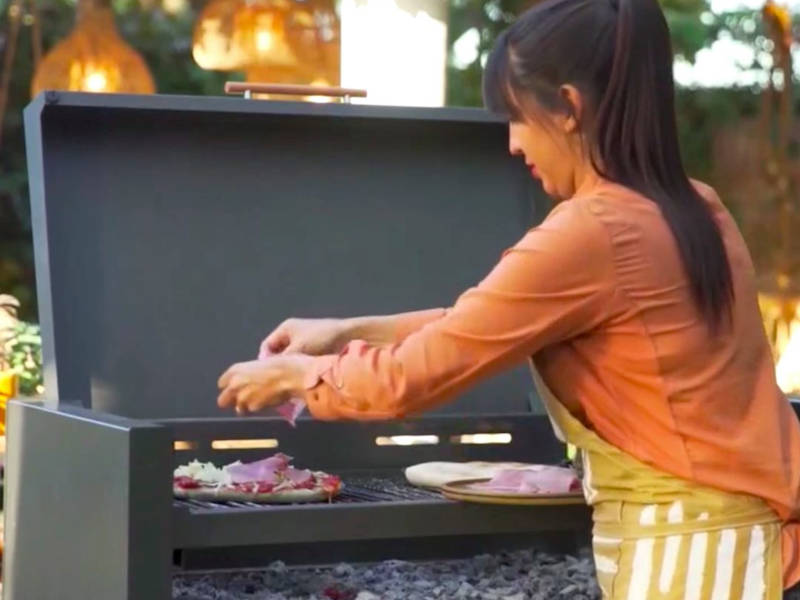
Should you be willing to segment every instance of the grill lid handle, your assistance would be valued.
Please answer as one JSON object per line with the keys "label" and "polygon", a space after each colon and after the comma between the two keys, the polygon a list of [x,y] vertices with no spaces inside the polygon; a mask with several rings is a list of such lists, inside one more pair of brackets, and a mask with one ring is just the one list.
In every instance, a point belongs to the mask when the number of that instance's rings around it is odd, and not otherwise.
{"label": "grill lid handle", "polygon": [[251,98],[253,93],[266,94],[340,97],[345,102],[349,102],[351,97],[358,97],[363,98],[367,97],[367,91],[362,89],[305,85],[277,84],[249,82],[241,82],[227,81],[224,88],[226,94],[244,94],[244,98]]}

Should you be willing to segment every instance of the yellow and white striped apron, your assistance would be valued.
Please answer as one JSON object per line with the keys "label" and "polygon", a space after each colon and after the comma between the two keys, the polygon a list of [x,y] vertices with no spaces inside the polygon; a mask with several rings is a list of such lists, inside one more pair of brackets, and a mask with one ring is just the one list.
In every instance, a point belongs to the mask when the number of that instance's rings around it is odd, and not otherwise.
{"label": "yellow and white striped apron", "polygon": [[534,378],[558,437],[580,449],[584,469],[583,486],[587,502],[593,507],[593,550],[598,580],[605,600],[782,600],[781,524],[775,512],[761,499],[708,488],[654,469],[608,443],[584,426],[555,398],[534,369]]}

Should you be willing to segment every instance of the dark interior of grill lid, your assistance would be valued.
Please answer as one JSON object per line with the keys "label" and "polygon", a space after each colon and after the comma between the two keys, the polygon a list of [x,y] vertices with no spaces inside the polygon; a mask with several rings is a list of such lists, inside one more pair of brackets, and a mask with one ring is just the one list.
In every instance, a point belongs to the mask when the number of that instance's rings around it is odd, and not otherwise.
{"label": "dark interior of grill lid", "polygon": [[[42,141],[29,149],[32,174],[44,173],[32,183],[41,319],[45,341],[46,385],[63,402],[77,401],[94,409],[132,417],[217,417],[215,380],[230,363],[254,357],[262,337],[286,316],[345,316],[389,313],[451,304],[460,292],[479,281],[523,232],[541,217],[546,205],[520,160],[508,157],[506,126],[474,110],[410,109],[264,102],[227,98],[135,97],[52,93],[48,99],[29,139]],[[445,408],[445,412],[518,412],[526,410],[531,387],[524,369],[494,379]]]}

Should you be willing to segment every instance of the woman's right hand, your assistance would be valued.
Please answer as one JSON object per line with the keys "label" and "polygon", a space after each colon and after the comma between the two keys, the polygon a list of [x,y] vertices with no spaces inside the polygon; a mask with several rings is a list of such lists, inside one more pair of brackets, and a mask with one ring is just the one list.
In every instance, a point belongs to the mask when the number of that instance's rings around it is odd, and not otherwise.
{"label": "woman's right hand", "polygon": [[315,356],[336,353],[349,341],[347,319],[306,319],[290,318],[284,322],[265,338],[260,347],[259,358],[281,353],[300,353]]}

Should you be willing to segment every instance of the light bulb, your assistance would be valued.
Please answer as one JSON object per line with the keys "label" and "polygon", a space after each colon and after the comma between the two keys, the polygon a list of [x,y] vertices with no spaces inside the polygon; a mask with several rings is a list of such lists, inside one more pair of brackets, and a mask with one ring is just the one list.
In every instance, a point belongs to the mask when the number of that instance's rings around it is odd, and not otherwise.
{"label": "light bulb", "polygon": [[105,74],[101,71],[92,71],[86,74],[84,85],[83,87],[88,91],[93,92],[102,92],[106,91],[108,82]]}
{"label": "light bulb", "polygon": [[267,30],[260,30],[256,32],[256,48],[259,53],[262,54],[269,52],[273,45],[273,36],[271,32]]}

